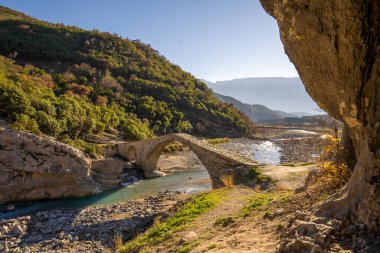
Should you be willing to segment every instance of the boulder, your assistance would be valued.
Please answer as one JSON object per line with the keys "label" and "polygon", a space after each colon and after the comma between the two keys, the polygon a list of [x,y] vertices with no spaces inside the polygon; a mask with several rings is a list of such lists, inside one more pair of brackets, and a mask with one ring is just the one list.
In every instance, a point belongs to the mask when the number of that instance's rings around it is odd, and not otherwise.
{"label": "boulder", "polygon": [[10,204],[8,204],[5,209],[7,210],[5,211],[12,211],[16,209],[14,205]]}
{"label": "boulder", "polygon": [[91,159],[87,158],[81,151],[68,145],[46,136],[38,136],[32,133],[14,130],[5,126],[3,121],[0,130],[0,203],[51,198],[83,196],[96,193],[100,190],[99,185],[91,178]]}
{"label": "boulder", "polygon": [[180,242],[183,243],[193,240],[194,240],[198,238],[198,235],[193,231],[191,231],[189,232],[181,238]]}
{"label": "boulder", "polygon": [[301,236],[310,236],[316,234],[318,231],[318,229],[315,223],[306,221],[297,220],[295,223],[297,234]]}
{"label": "boulder", "polygon": [[123,172],[123,169],[128,166],[128,162],[125,161],[120,159],[107,158],[107,159],[98,160],[94,160],[92,163],[92,170],[98,172],[102,174],[111,175],[111,174],[120,176]]}

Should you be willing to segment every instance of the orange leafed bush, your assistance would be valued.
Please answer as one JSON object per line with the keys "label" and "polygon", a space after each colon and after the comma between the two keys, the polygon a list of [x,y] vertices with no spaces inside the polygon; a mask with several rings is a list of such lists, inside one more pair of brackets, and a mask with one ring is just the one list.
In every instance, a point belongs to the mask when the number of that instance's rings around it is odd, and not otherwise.
{"label": "orange leafed bush", "polygon": [[320,189],[323,188],[327,191],[334,191],[340,188],[346,184],[351,175],[351,171],[345,162],[344,157],[344,149],[341,145],[337,132],[335,132],[335,136],[330,135],[326,135],[326,139],[328,143],[324,148],[322,152],[317,166],[320,168],[319,172],[310,178],[309,179],[308,185],[313,185]]}

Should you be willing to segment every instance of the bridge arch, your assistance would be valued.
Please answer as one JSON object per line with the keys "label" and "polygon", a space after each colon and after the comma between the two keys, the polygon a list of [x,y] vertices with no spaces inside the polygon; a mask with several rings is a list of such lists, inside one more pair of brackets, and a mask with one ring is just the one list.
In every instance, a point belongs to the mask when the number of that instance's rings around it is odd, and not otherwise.
{"label": "bridge arch", "polygon": [[[223,175],[230,174],[234,177],[235,182],[239,182],[245,175],[247,175],[253,166],[258,165],[253,161],[242,157],[237,154],[226,151],[214,146],[210,145],[205,141],[200,140],[188,134],[170,134],[154,139],[129,143],[119,144],[119,155],[126,157],[131,161],[131,159],[135,158],[136,165],[142,168],[146,176],[149,177],[159,176],[161,174],[157,170],[158,160],[164,149],[168,145],[173,141],[177,141],[189,147],[195,154],[206,168],[212,181],[213,188],[223,187],[223,184],[220,178]],[[134,147],[135,151],[131,153]]]}
{"label": "bridge arch", "polygon": [[237,177],[239,173],[245,174],[243,171],[249,171],[248,166],[246,166],[236,160],[229,157],[219,149],[213,148],[205,141],[199,140],[189,135],[179,134],[167,135],[166,138],[160,138],[152,145],[150,147],[145,154],[144,161],[144,170],[147,172],[151,172],[156,171],[159,158],[165,147],[175,140],[189,147],[195,154],[207,170],[212,181],[213,188],[218,188],[224,186],[219,177],[225,174],[230,174]]}

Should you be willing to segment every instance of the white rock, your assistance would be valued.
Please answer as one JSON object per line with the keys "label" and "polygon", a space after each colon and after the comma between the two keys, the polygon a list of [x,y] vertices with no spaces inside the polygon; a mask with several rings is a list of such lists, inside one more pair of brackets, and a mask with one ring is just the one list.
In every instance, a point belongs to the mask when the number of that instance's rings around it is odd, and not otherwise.
{"label": "white rock", "polygon": [[282,215],[284,213],[284,209],[282,208],[277,210],[276,210],[275,214],[278,215]]}
{"label": "white rock", "polygon": [[196,239],[198,236],[194,231],[191,231],[185,235],[182,239],[184,242],[188,242],[187,241]]}

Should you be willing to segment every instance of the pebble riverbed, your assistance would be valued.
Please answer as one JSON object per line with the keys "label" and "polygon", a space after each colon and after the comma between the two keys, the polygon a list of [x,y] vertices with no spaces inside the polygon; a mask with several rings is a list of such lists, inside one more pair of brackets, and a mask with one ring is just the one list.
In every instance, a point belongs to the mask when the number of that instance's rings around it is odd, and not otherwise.
{"label": "pebble riverbed", "polygon": [[317,162],[318,158],[324,147],[328,144],[328,140],[321,137],[322,135],[317,133],[305,131],[306,132],[291,130],[282,130],[282,131],[266,133],[266,134],[271,137],[265,140],[244,138],[234,139],[220,145],[224,149],[234,152],[262,163],[277,164],[300,163]]}
{"label": "pebble riverbed", "polygon": [[174,192],[166,191],[154,195],[148,196],[142,199],[100,206],[93,206],[82,209],[66,210],[59,210],[43,211],[12,219],[4,220],[0,220],[0,252],[20,253],[39,252],[113,252],[114,242],[114,238],[116,234],[121,234],[124,240],[131,238],[139,232],[143,231],[145,227],[152,223],[155,217],[159,215],[167,215],[170,209],[178,205],[183,203],[180,192]]}

